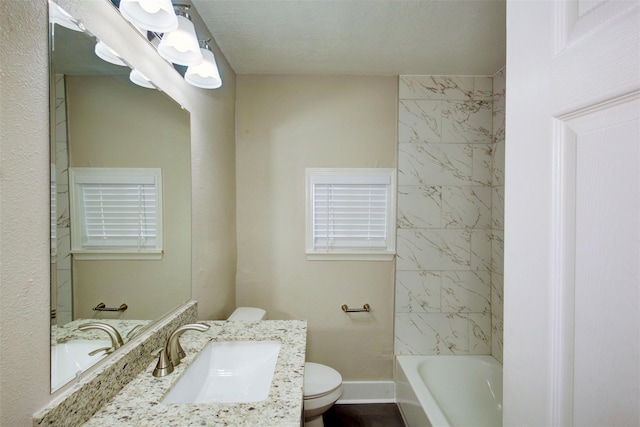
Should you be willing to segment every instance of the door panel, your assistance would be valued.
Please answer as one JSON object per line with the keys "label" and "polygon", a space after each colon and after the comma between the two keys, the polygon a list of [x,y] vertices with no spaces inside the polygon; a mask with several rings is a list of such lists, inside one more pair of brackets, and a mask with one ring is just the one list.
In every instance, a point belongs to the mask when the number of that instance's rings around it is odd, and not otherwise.
{"label": "door panel", "polygon": [[[566,366],[567,374],[574,379],[573,400],[574,426],[636,425],[640,417],[638,406],[640,399],[639,387],[640,335],[639,325],[640,283],[640,154],[639,149],[640,123],[637,119],[620,123],[615,123],[625,112],[632,113],[639,111],[637,101],[627,103],[580,117],[581,126],[577,126],[576,132],[575,245],[575,285],[568,285],[575,288],[575,329],[574,336],[565,338],[574,342],[574,366]],[[618,110],[619,114],[610,114],[612,109]]]}
{"label": "door panel", "polygon": [[505,286],[504,425],[559,426],[607,426],[640,425],[640,199],[640,1],[543,1],[529,2],[507,1],[507,80],[505,214]]}

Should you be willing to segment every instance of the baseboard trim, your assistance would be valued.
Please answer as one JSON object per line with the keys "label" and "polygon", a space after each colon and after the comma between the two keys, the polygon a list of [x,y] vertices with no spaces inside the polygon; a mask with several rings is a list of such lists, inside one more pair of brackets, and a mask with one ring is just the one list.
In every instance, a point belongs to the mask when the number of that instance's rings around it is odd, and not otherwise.
{"label": "baseboard trim", "polygon": [[392,381],[345,381],[343,384],[343,394],[336,404],[360,404],[383,403],[396,403],[395,392],[395,383]]}

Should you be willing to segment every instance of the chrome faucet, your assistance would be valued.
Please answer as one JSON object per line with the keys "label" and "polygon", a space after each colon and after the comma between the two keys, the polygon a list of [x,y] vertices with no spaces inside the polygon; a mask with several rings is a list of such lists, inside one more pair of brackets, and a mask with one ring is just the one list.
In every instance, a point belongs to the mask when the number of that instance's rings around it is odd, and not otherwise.
{"label": "chrome faucet", "polygon": [[85,331],[85,330],[96,329],[102,330],[108,334],[111,340],[113,350],[116,350],[121,347],[124,343],[122,338],[119,332],[112,326],[108,324],[97,322],[91,322],[93,323],[88,323],[78,326],[78,330]]}
{"label": "chrome faucet", "polygon": [[174,369],[174,367],[180,364],[181,360],[186,354],[180,345],[179,338],[183,333],[189,330],[203,332],[209,329],[211,326],[201,323],[197,323],[193,324],[188,324],[178,327],[168,338],[165,348],[161,349],[158,362],[152,374],[153,376],[162,377],[171,373]]}

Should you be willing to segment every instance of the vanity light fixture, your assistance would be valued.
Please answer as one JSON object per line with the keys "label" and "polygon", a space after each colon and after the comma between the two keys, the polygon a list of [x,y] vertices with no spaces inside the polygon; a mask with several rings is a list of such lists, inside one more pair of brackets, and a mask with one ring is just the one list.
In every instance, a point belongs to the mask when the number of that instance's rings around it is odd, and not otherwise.
{"label": "vanity light fixture", "polygon": [[158,53],[167,60],[175,64],[187,66],[199,64],[203,60],[203,56],[201,52],[194,26],[187,12],[189,5],[175,5],[178,16],[178,28],[164,34],[158,48]]}
{"label": "vanity light fixture", "polygon": [[184,76],[186,82],[197,87],[207,89],[216,89],[222,86],[222,82],[216,62],[213,52],[211,50],[207,39],[204,43],[204,48],[200,48],[203,58],[201,63],[194,65],[188,67]]}
{"label": "vanity light fixture", "polygon": [[[196,30],[189,13],[191,4],[171,4],[171,0],[111,0],[126,20],[133,24],[135,28],[153,44],[161,57],[173,64],[175,69],[182,75],[187,83],[193,86],[205,89],[216,89],[222,86],[222,81],[214,55],[209,44],[211,38],[204,41],[204,48],[200,47]],[[99,42],[96,46],[96,54],[106,61],[119,65],[126,65],[113,50]],[[137,70],[132,70],[129,77],[133,83],[146,88],[157,88],[154,83]],[[149,23],[153,21],[149,15],[155,15],[160,20],[161,15],[165,18],[168,11],[173,13],[176,23],[175,27],[160,27]],[[139,17],[143,10],[146,14],[144,19]],[[197,17],[196,22],[202,21]]]}
{"label": "vanity light fixture", "polygon": [[174,30],[178,27],[178,20],[172,4],[170,0],[120,0],[119,9],[123,17],[136,26],[140,28],[154,32],[165,33]]}
{"label": "vanity light fixture", "polygon": [[81,32],[83,31],[79,24],[72,16],[56,3],[50,0],[49,1],[49,12],[50,10],[49,19],[50,23],[57,24],[74,31]]}
{"label": "vanity light fixture", "polygon": [[156,87],[146,76],[136,69],[132,69],[129,76],[130,81],[139,86],[146,88],[152,89],[156,89]]}
{"label": "vanity light fixture", "polygon": [[100,58],[107,62],[120,66],[128,66],[122,60],[117,53],[110,48],[102,41],[97,41],[95,48],[95,54]]}

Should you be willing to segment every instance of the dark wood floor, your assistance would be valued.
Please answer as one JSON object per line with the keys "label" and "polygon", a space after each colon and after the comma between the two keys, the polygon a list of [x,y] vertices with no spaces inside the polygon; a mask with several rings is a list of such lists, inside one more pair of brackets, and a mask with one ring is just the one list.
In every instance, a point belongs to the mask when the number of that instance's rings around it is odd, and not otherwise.
{"label": "dark wood floor", "polygon": [[325,427],[405,427],[402,417],[396,404],[394,403],[383,404],[350,404],[334,405],[324,414],[323,418]]}

